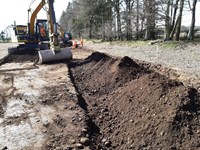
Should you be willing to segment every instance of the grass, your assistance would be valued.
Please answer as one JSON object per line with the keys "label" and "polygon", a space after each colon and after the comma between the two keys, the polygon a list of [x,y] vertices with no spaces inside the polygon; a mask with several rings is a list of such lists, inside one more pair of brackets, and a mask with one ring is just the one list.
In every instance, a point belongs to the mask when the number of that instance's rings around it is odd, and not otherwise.
{"label": "grass", "polygon": [[123,46],[134,47],[138,47],[143,46],[148,44],[148,41],[114,41],[112,42],[111,43],[111,44]]}
{"label": "grass", "polygon": [[159,45],[163,46],[163,48],[172,48],[173,49],[177,47],[180,43],[181,42],[173,41],[167,41],[169,42],[164,42]]}
{"label": "grass", "polygon": [[134,47],[143,46],[149,43],[147,42],[149,41],[119,41],[105,42],[107,41],[103,42],[101,41],[103,40],[86,40],[86,42],[91,43],[96,43],[103,44],[108,45],[106,44],[113,45],[118,45],[123,46]]}

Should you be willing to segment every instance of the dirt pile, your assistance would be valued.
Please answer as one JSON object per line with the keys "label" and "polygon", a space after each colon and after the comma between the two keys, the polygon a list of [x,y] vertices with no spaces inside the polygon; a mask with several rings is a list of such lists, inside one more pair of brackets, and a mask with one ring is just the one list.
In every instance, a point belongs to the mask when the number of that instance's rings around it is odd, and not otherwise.
{"label": "dirt pile", "polygon": [[38,55],[38,51],[32,48],[19,48],[18,50],[8,55],[2,59],[0,61],[0,65],[7,63],[15,63],[30,62],[35,62],[37,61],[39,57]]}
{"label": "dirt pile", "polygon": [[[121,58],[113,58],[104,54],[96,52],[83,61],[75,62],[70,65],[71,77],[75,84],[82,100],[85,101],[86,112],[95,123],[91,126],[89,123],[91,139],[96,145],[96,149],[196,149],[200,148],[200,115],[199,117],[200,110],[199,93],[193,88],[186,87],[181,83],[177,81],[171,80],[140,65],[134,61],[127,57]],[[92,128],[93,125],[97,128]]]}

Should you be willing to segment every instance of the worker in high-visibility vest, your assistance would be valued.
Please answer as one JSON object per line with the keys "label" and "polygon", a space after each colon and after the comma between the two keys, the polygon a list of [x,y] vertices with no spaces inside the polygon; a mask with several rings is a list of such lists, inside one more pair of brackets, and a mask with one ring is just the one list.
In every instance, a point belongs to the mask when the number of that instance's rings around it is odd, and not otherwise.
{"label": "worker in high-visibility vest", "polygon": [[45,29],[43,25],[41,25],[40,28],[40,34],[42,37],[46,37],[46,34]]}

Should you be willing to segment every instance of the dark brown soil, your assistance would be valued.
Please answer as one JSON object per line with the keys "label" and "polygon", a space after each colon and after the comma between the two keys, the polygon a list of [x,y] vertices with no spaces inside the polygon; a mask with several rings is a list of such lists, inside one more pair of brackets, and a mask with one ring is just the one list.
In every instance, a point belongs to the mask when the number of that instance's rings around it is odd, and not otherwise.
{"label": "dark brown soil", "polygon": [[8,55],[2,59],[0,61],[0,65],[7,63],[16,63],[31,62],[37,62],[38,58],[38,51],[34,49],[30,48],[19,48],[18,50],[13,53],[12,53]]}
{"label": "dark brown soil", "polygon": [[143,67],[134,61],[127,57],[119,58],[113,58],[104,54],[96,52],[83,61],[75,62],[70,64],[71,77],[80,95],[79,100],[80,100],[79,104],[83,107],[93,123],[88,123],[90,130],[91,139],[94,145],[93,149],[125,149],[170,149],[174,150],[182,149],[189,150],[187,149],[195,150],[200,148],[200,108],[199,93],[193,88],[186,87],[180,82],[168,78],[148,69],[148,67]]}
{"label": "dark brown soil", "polygon": [[1,94],[0,95],[0,117],[2,117],[4,115],[5,111],[4,107],[5,107],[6,104],[4,96]]}
{"label": "dark brown soil", "polygon": [[[84,135],[80,130],[87,126],[85,121],[86,117],[84,112],[79,106],[76,98],[74,98],[74,95],[70,94],[66,88],[66,85],[62,85],[51,87],[47,87],[46,90],[47,92],[43,95],[42,95],[40,99],[41,99],[40,104],[43,105],[47,105],[56,108],[56,115],[55,115],[52,123],[48,123],[44,124],[44,128],[43,130],[46,134],[48,138],[44,145],[43,144],[43,149],[49,149],[47,150],[56,149],[71,149],[76,147],[75,143],[78,143],[81,137],[86,135]],[[71,130],[72,126],[76,126],[76,130]],[[69,112],[72,112],[73,110],[74,114],[69,114]]]}

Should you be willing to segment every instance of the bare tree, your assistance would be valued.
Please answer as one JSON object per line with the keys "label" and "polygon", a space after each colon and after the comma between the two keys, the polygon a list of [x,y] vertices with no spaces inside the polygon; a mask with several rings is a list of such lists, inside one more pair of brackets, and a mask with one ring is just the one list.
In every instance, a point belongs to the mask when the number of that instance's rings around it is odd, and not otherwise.
{"label": "bare tree", "polygon": [[132,11],[134,3],[134,0],[125,0],[126,10],[125,11],[125,15],[126,29],[126,38],[127,40],[131,40],[132,38]]}
{"label": "bare tree", "polygon": [[121,0],[113,0],[114,9],[116,13],[117,23],[117,34],[118,40],[121,40],[122,39],[122,35],[121,22],[121,17],[120,12],[121,6],[120,8],[121,2]]}
{"label": "bare tree", "polygon": [[179,40],[181,27],[182,15],[184,4],[184,0],[181,0],[180,3],[179,16],[178,14],[177,23],[176,29],[175,40],[178,41]]}
{"label": "bare tree", "polygon": [[191,24],[188,36],[188,40],[191,40],[189,41],[193,40],[194,36],[194,32],[195,22],[195,18],[196,8],[197,0],[193,0],[192,9],[191,7],[192,13],[192,17]]}
{"label": "bare tree", "polygon": [[145,40],[148,40],[155,39],[155,12],[156,14],[155,5],[156,3],[155,2],[157,1],[153,0],[145,0],[145,7],[146,13],[145,11],[146,15],[145,13],[146,19],[146,29],[145,36]]}
{"label": "bare tree", "polygon": [[170,6],[171,0],[168,0],[167,3],[165,17],[165,29],[164,40],[168,41],[169,39],[170,41]]}

